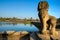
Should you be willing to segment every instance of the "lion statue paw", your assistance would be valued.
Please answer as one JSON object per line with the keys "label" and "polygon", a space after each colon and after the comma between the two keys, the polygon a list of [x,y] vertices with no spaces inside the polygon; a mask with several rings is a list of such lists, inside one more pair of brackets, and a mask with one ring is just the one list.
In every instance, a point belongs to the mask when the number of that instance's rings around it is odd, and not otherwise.
{"label": "lion statue paw", "polygon": [[49,33],[49,31],[47,29],[46,31],[42,31],[43,36],[44,35],[48,35]]}
{"label": "lion statue paw", "polygon": [[58,32],[56,31],[51,33],[53,37],[54,36],[57,36],[58,34]]}

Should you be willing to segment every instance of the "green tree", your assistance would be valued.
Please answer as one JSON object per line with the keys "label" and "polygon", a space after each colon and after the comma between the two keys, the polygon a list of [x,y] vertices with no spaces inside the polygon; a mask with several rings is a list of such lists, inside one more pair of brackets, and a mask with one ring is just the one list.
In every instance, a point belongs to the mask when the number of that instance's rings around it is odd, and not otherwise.
{"label": "green tree", "polygon": [[39,21],[37,18],[36,21]]}
{"label": "green tree", "polygon": [[30,19],[31,23],[33,20],[32,16]]}

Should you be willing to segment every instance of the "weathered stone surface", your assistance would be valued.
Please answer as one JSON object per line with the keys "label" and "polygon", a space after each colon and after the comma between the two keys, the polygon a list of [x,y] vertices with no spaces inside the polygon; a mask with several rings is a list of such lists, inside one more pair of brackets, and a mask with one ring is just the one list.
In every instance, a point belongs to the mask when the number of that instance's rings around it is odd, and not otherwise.
{"label": "weathered stone surface", "polygon": [[60,40],[60,30],[58,30],[58,35],[57,36],[49,35],[45,35],[38,33],[37,34],[40,39],[45,40]]}
{"label": "weathered stone surface", "polygon": [[[9,31],[5,32],[0,32],[0,40],[19,40],[24,36],[28,34],[29,33],[25,31],[19,32],[12,31]],[[27,36],[27,38],[28,38],[28,37]]]}
{"label": "weathered stone surface", "polygon": [[50,40],[50,36],[49,35],[37,34],[40,39],[43,40]]}
{"label": "weathered stone surface", "polygon": [[49,35],[45,35],[38,33],[33,32],[31,33],[25,32],[27,33],[23,32],[12,32],[14,33],[10,32],[12,33],[11,35],[9,31],[9,34],[4,33],[0,33],[0,40],[60,40],[60,30],[58,30],[58,35],[56,36]]}
{"label": "weathered stone surface", "polygon": [[52,36],[51,34],[51,38],[54,40],[60,40],[60,30],[58,30],[58,35],[56,36]]}

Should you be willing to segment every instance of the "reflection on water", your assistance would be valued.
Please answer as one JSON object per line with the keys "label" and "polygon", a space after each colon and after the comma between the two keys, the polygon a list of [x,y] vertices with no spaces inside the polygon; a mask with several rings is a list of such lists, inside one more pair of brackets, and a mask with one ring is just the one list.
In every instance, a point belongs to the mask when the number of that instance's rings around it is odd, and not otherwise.
{"label": "reflection on water", "polygon": [[[7,25],[17,25],[17,23],[7,22],[0,22],[0,26]],[[28,25],[25,23],[19,23],[21,24]],[[32,26],[32,24],[28,24],[31,26]]]}
{"label": "reflection on water", "polygon": [[8,22],[0,22],[0,26],[7,25],[18,25],[16,23]]}
{"label": "reflection on water", "polygon": [[24,31],[33,32],[31,31],[35,32],[38,32],[39,31],[34,25],[30,24],[18,24],[6,22],[0,22],[0,32],[9,31],[11,30],[16,31]]}

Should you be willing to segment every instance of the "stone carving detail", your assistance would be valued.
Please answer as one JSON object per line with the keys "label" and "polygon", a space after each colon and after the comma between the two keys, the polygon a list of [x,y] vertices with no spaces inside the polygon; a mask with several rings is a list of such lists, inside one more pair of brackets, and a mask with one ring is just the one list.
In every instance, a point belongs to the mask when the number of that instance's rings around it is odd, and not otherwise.
{"label": "stone carving detail", "polygon": [[42,29],[42,34],[45,34],[50,33],[50,34],[55,36],[59,34],[58,33],[55,28],[56,27],[56,23],[57,21],[55,17],[48,14],[48,11],[49,7],[48,2],[44,1],[40,1],[42,2],[39,2],[38,7],[38,15],[43,28]]}

